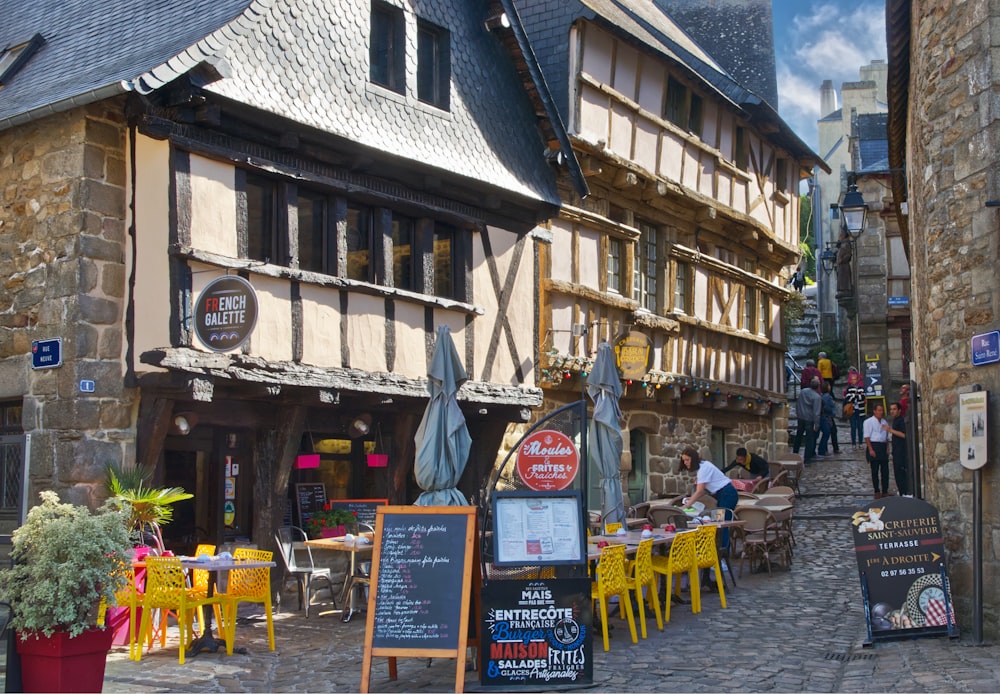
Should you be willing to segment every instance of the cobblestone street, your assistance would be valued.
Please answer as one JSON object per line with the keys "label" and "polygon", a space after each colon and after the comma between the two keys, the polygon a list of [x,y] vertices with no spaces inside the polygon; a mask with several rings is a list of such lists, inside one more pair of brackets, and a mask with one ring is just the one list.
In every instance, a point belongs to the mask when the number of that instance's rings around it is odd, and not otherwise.
{"label": "cobblestone street", "polygon": [[[610,653],[602,650],[599,637],[595,639],[594,689],[611,692],[704,692],[727,691],[782,692],[994,692],[1000,690],[1000,647],[971,645],[971,626],[962,624],[962,637],[877,642],[871,649],[862,646],[866,631],[849,519],[868,500],[869,472],[858,452],[844,450],[844,455],[825,458],[806,469],[794,524],[797,546],[791,570],[777,568],[772,574],[737,575],[738,587],[727,591],[728,609],[721,609],[717,595],[705,593],[702,614],[692,616],[689,605],[674,606],[662,633],[652,621],[648,639],[632,645],[622,622],[614,618]],[[175,640],[145,656],[139,665],[127,660],[127,647],[116,648],[108,662],[105,692],[165,691],[282,692],[355,691],[359,688],[365,627],[363,616],[344,624],[330,604],[317,605],[307,621],[301,612],[290,611],[276,616],[277,651],[268,652],[263,620],[237,630],[238,645],[247,647],[249,655],[202,654],[179,667]],[[399,659],[399,679],[388,680],[385,658],[374,659],[371,690],[385,692],[441,692],[453,690],[454,668],[451,660]],[[465,689],[474,691],[479,685],[478,673],[469,668]]]}

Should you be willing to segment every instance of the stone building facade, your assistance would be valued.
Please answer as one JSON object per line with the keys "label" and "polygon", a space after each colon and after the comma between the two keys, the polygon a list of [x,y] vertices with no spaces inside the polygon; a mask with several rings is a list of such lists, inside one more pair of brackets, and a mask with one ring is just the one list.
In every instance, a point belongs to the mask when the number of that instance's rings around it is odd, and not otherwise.
{"label": "stone building facade", "polygon": [[1000,86],[996,47],[999,43],[1000,9],[993,4],[888,0],[887,31],[890,65],[890,164],[906,170],[906,177],[892,181],[899,200],[908,201],[908,215],[900,217],[901,234],[905,237],[912,267],[913,365],[916,385],[925,498],[939,509],[959,623],[965,631],[972,626],[975,564],[973,471],[962,465],[959,396],[979,388],[989,392],[988,463],[982,470],[982,560],[984,633],[988,640],[1000,639],[1000,594],[994,589],[1000,579],[1000,485],[995,461],[1000,459],[1000,429],[995,425],[1000,387],[1000,362],[973,365],[972,337],[1000,329],[1000,286],[997,282],[997,249],[1000,242],[1000,146],[1000,115],[996,94]]}
{"label": "stone building facade", "polygon": [[[22,429],[30,433],[30,474],[73,502],[95,504],[102,495],[105,466],[135,458],[133,419],[137,390],[127,386],[122,358],[125,275],[126,180],[124,98],[64,111],[20,128],[0,130],[0,275],[5,279],[0,290],[0,399],[20,399]],[[51,369],[30,369],[32,341],[61,337],[63,366]],[[80,395],[80,381],[101,383],[99,391],[89,396]]]}

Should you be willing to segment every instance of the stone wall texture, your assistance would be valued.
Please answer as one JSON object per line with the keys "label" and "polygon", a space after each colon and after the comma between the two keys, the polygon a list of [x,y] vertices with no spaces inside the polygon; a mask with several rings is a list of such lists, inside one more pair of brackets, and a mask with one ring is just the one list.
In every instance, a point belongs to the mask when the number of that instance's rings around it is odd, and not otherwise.
{"label": "stone wall texture", "polygon": [[[70,502],[96,504],[103,496],[101,483],[107,463],[134,457],[133,391],[123,386],[122,335],[126,284],[125,241],[126,185],[125,130],[121,102],[113,100],[68,111],[0,132],[0,331],[0,361],[9,377],[0,387],[0,398],[23,398],[23,430],[31,436],[29,467],[29,500],[33,503],[40,488],[52,488]],[[51,369],[31,370],[32,340],[62,338],[63,366]],[[95,393],[80,393],[80,380],[95,381]]]}
{"label": "stone wall texture", "polygon": [[978,384],[991,392],[990,463],[983,470],[983,529],[984,631],[988,639],[1000,637],[1000,594],[994,588],[1000,579],[1000,483],[996,471],[1000,443],[996,423],[1000,375],[1000,364],[972,367],[971,337],[1000,328],[1000,284],[996,281],[1000,222],[997,209],[985,204],[1000,199],[998,157],[1000,72],[994,72],[1000,37],[992,31],[1000,26],[1000,7],[995,3],[915,0],[912,4],[907,160],[913,280],[914,355],[921,397],[919,407],[926,498],[940,510],[959,622],[963,629],[971,626],[973,566],[973,473],[959,464],[959,395]]}

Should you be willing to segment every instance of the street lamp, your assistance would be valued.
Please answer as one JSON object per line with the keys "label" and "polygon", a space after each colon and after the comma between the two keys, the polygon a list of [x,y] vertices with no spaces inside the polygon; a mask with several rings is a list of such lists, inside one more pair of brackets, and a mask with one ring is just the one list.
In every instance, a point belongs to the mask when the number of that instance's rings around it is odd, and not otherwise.
{"label": "street lamp", "polygon": [[847,180],[848,188],[840,205],[842,224],[847,231],[850,238],[853,281],[853,304],[858,367],[862,368],[860,337],[860,300],[858,282],[858,258],[856,242],[858,238],[864,230],[868,208],[861,193],[857,189],[857,174],[849,171]]}
{"label": "street lamp", "polygon": [[826,242],[826,248],[820,256],[822,267],[828,277],[833,271],[836,265],[837,257],[837,253],[835,249],[835,243],[831,242]]}
{"label": "street lamp", "polygon": [[857,189],[856,176],[853,172],[848,174],[848,189],[840,206],[843,222],[853,241],[864,231],[868,207],[861,193]]}

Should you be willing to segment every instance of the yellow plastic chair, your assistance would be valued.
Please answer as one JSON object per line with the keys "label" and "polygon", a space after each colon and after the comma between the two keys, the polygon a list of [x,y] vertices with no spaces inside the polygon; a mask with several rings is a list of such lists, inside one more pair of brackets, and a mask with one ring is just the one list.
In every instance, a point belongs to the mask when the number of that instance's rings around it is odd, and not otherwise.
{"label": "yellow plastic chair", "polygon": [[[240,602],[251,602],[263,604],[266,619],[269,647],[271,651],[275,650],[270,579],[270,568],[265,567],[236,569],[229,572],[226,591],[217,593],[224,616],[219,626],[225,635],[227,654],[232,655],[238,606]],[[236,548],[233,553],[235,560],[272,561],[273,552],[246,548]]]}
{"label": "yellow plastic chair", "polygon": [[[702,525],[697,530],[695,534],[696,559],[698,569],[703,570],[714,568],[716,577],[716,583],[719,592],[722,608],[727,608],[724,585],[724,579],[719,559],[716,538],[718,528],[713,525]],[[701,612],[700,590],[699,593],[696,612]],[[692,604],[694,604],[694,595],[692,595]]]}
{"label": "yellow plastic chair", "polygon": [[605,527],[605,534],[610,535],[616,534],[618,530],[619,530],[623,527],[622,523],[608,523]]}
{"label": "yellow plastic chair", "polygon": [[[186,584],[186,576],[179,557],[155,557],[151,556],[146,558],[146,585],[143,600],[143,611],[139,633],[144,636],[150,633],[151,625],[151,612],[155,609],[174,611],[177,617],[178,627],[180,635],[179,664],[184,664],[185,654],[191,635],[191,620],[194,610],[207,605],[213,605],[219,602],[219,596],[200,598]],[[227,638],[227,652],[231,652],[232,647]],[[139,660],[141,648],[135,659]]]}
{"label": "yellow plastic chair", "polygon": [[[137,652],[141,650],[141,644],[137,638],[138,627],[137,622],[137,611],[142,602],[143,593],[137,589],[134,568],[129,565],[122,565],[120,572],[125,578],[125,584],[115,592],[115,607],[125,607],[129,608],[129,659],[137,660]],[[105,626],[107,604],[103,599],[100,604],[97,622],[98,626]]]}
{"label": "yellow plastic chair", "polygon": [[642,638],[647,638],[645,607],[645,601],[643,597],[643,588],[645,588],[657,621],[658,629],[663,631],[663,622],[660,609],[656,576],[653,571],[652,564],[652,538],[640,541],[636,554],[635,561],[631,563],[630,575],[628,582],[629,587],[635,594],[639,609],[640,624]]}
{"label": "yellow plastic chair", "polygon": [[[671,602],[670,596],[671,592],[680,593],[680,578],[683,573],[688,573],[691,594],[692,612],[698,612],[696,603],[700,590],[697,569],[695,539],[696,531],[685,531],[677,534],[673,539],[668,557],[652,556],[652,566],[654,573],[666,576],[667,596],[664,607],[664,622],[669,622]],[[676,587],[672,588],[676,576]]]}
{"label": "yellow plastic chair", "polygon": [[[203,598],[208,598],[209,575],[208,571],[200,569],[195,569],[190,572],[192,593],[197,596]],[[205,555],[212,556],[216,553],[216,545],[212,544],[198,544],[194,554],[195,558]],[[199,607],[197,611],[198,621],[198,635],[201,636],[204,632],[204,626],[205,622],[203,609]]]}
{"label": "yellow plastic chair", "polygon": [[625,552],[626,548],[624,544],[607,545],[602,550],[597,569],[597,581],[592,583],[591,594],[592,600],[597,600],[599,604],[603,635],[604,650],[609,651],[607,603],[609,597],[618,595],[620,612],[623,608],[629,626],[632,642],[637,644],[638,640],[631,604],[629,588],[625,572]]}

